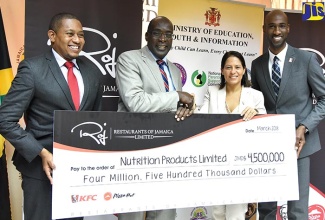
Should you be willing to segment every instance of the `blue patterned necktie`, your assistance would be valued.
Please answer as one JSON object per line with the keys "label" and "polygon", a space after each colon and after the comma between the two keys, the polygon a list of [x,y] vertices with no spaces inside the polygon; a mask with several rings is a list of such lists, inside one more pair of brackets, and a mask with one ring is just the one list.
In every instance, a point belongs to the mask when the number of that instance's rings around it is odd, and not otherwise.
{"label": "blue patterned necktie", "polygon": [[164,82],[164,86],[167,93],[169,90],[168,78],[166,72],[165,73],[164,68],[165,62],[162,60],[158,60],[156,61],[159,66],[160,71]]}
{"label": "blue patterned necktie", "polygon": [[280,67],[278,62],[279,60],[280,59],[276,56],[275,56],[273,61],[272,70],[272,85],[276,96],[278,96],[279,89],[281,81]]}

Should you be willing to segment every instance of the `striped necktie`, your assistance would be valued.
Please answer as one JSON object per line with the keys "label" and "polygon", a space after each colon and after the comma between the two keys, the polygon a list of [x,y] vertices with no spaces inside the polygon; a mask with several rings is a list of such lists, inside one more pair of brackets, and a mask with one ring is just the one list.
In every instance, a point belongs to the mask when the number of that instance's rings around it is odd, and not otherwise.
{"label": "striped necktie", "polygon": [[275,56],[273,61],[272,70],[272,85],[276,96],[278,96],[279,89],[281,81],[280,67],[278,62],[279,60],[280,59],[276,56]]}
{"label": "striped necktie", "polygon": [[157,65],[158,63],[159,67],[164,83],[164,86],[167,93],[169,90],[168,78],[166,72],[164,70],[164,65],[166,65],[164,61],[162,60],[157,60]]}

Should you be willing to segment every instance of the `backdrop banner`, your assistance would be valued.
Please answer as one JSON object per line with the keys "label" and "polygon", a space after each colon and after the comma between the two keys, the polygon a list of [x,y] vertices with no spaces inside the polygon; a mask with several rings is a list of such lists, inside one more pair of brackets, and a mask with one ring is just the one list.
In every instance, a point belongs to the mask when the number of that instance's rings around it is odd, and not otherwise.
{"label": "backdrop banner", "polygon": [[103,99],[103,104],[104,110],[109,110],[113,111],[117,110],[118,91],[115,82],[115,68],[116,60],[119,54],[127,50],[136,49],[141,48],[142,9],[142,1],[116,0],[98,0],[94,2],[85,0],[72,0],[68,1],[62,0],[51,1],[33,0],[28,0],[26,3],[26,9],[25,50],[25,56],[28,58],[45,52],[49,50],[49,43],[47,33],[50,20],[53,15],[60,12],[67,11],[75,14],[81,21],[84,27],[86,44],[80,55],[86,57],[91,61],[99,68],[103,75],[104,88]]}
{"label": "backdrop banner", "polygon": [[172,21],[174,25],[173,48],[168,55],[169,59],[175,63],[181,70],[183,83],[184,85],[183,90],[196,94],[196,101],[198,105],[202,104],[204,95],[208,86],[214,86],[219,84],[221,73],[221,59],[225,52],[231,50],[235,50],[243,53],[249,73],[251,61],[259,56],[261,46],[263,14],[264,8],[261,6],[238,3],[223,2],[207,0],[180,0],[176,1],[172,0],[165,0],[159,2],[158,14],[166,16]]}
{"label": "backdrop banner", "polygon": [[[86,57],[90,60],[99,68],[103,75],[104,90],[103,93],[103,106],[104,110],[117,111],[118,91],[115,82],[115,67],[117,58],[122,52],[133,49],[137,49],[141,47],[142,31],[143,1],[113,0],[108,1],[104,0],[89,1],[85,0],[72,0],[68,1],[60,0],[54,1],[26,0],[25,37],[25,56],[28,58],[45,52],[49,50],[49,44],[47,35],[48,27],[51,18],[54,14],[65,11],[75,14],[81,21],[84,27],[86,44],[80,55]],[[84,220],[115,220],[117,216],[111,215],[103,215],[105,216],[87,217]],[[152,12],[148,9],[146,14],[148,18],[152,17]],[[151,6],[155,9],[155,4]]]}

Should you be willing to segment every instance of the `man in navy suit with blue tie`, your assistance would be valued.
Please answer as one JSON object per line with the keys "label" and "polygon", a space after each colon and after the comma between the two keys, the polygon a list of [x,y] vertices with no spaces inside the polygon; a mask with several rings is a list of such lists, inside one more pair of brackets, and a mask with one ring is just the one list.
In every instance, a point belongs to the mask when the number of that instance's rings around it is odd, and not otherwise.
{"label": "man in navy suit with blue tie", "polygon": [[[295,48],[287,44],[286,40],[290,30],[290,26],[286,14],[282,11],[277,9],[268,13],[265,18],[263,29],[269,43],[269,50],[252,62],[252,66],[251,75],[253,88],[259,90],[263,93],[265,101],[265,106],[268,114],[294,114],[296,123],[296,139],[295,148],[297,152],[297,156],[299,189],[299,200],[295,201],[288,201],[288,219],[293,220],[308,220],[308,207],[310,172],[310,160],[309,156],[321,149],[317,126],[321,120],[325,117],[325,80],[322,69],[316,58],[315,54]],[[277,202],[258,203],[259,220],[276,220]],[[313,101],[312,94],[314,94],[317,102],[313,107]],[[277,64],[272,66],[275,59]]]}

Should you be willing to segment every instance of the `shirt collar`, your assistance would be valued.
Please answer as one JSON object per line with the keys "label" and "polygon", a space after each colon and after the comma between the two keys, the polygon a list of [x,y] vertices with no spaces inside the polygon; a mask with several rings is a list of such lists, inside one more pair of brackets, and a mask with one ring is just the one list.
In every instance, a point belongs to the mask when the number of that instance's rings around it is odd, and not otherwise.
{"label": "shirt collar", "polygon": [[[61,57],[52,47],[52,51],[54,55],[54,56],[60,67],[64,66],[64,64],[68,61]],[[74,59],[70,61],[73,62],[76,68],[79,69],[78,65],[77,64],[76,59]]]}
{"label": "shirt collar", "polygon": [[167,58],[165,57],[162,59],[160,59],[154,56],[154,55],[149,49],[150,53],[155,60],[163,60],[168,67],[167,61]]}
{"label": "shirt collar", "polygon": [[284,49],[279,53],[277,55],[273,54],[269,49],[269,59],[271,62],[272,64],[273,62],[273,60],[276,55],[278,57],[280,61],[280,62],[284,62],[286,54],[288,48],[288,44],[286,42],[286,45]]}

